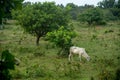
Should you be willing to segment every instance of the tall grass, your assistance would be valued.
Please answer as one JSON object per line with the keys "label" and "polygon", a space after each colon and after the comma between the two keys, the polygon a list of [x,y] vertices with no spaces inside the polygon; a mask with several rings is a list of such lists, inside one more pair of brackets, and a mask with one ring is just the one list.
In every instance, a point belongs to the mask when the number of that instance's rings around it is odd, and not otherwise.
{"label": "tall grass", "polygon": [[77,56],[76,56],[73,62],[68,62],[68,58],[64,57],[64,58],[57,56],[57,54],[59,50],[56,46],[49,42],[44,40],[44,38],[41,38],[39,47],[35,45],[35,37],[24,32],[24,30],[19,26],[21,25],[16,25],[15,21],[9,21],[9,24],[5,25],[5,29],[1,30],[0,31],[0,52],[5,49],[9,49],[11,53],[12,53],[22,61],[18,67],[17,65],[15,71],[11,71],[14,80],[18,79],[21,80],[70,80],[109,80],[116,79],[119,74],[120,54],[120,39],[120,30],[119,25],[117,22],[111,23],[109,23],[105,26],[96,26],[95,29],[88,26],[89,25],[78,23],[80,22],[73,22],[73,27],[76,33],[77,33],[77,37],[73,39],[73,42],[75,46],[84,47],[91,58],[90,62],[87,62],[83,57],[81,62],[80,63]]}

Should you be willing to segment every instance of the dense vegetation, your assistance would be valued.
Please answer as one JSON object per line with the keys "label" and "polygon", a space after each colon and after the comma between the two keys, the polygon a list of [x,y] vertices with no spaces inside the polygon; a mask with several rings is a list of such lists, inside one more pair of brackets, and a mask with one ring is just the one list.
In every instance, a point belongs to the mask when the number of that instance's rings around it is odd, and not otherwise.
{"label": "dense vegetation", "polygon": [[53,2],[44,2],[43,4],[41,3],[30,4],[25,6],[22,10],[18,11],[17,10],[17,15],[15,15],[16,13],[14,10],[13,16],[18,20],[21,25],[26,31],[27,32],[31,34],[36,36],[37,37],[36,42],[37,46],[39,43],[39,39],[47,34],[47,32],[52,32],[50,31],[56,30],[61,26],[67,26],[68,21],[67,10],[64,9],[64,10],[60,7],[55,5],[55,3]]}
{"label": "dense vegetation", "polygon": [[57,46],[61,48],[60,52],[57,54],[62,56],[63,54],[63,56],[67,55],[67,57],[69,53],[69,49],[72,45],[73,47],[72,38],[74,38],[76,36],[74,32],[71,30],[66,30],[63,26],[61,27],[56,31],[48,32],[46,38],[50,41],[52,42]]}
{"label": "dense vegetation", "polygon": [[11,10],[14,9],[18,9],[22,7],[22,2],[25,0],[18,0],[20,1],[16,0],[18,1],[14,0],[1,0],[0,3],[0,26],[2,23],[2,18],[10,18],[11,16]]}
{"label": "dense vegetation", "polygon": [[[57,5],[53,2],[35,3],[26,2],[22,4],[21,10],[12,10],[12,18],[17,20],[7,20],[4,28],[0,28],[0,60],[4,63],[0,63],[1,71],[0,73],[4,74],[7,79],[8,76],[8,80],[12,79],[15,80],[17,79],[24,80],[77,80],[81,79],[82,80],[120,80],[119,76],[120,74],[120,47],[120,26],[119,28],[120,22],[120,15],[119,13],[120,9],[119,4],[120,6],[120,0],[114,1],[116,0],[104,0],[100,2],[99,1],[98,6],[90,5],[78,6],[72,3],[69,3],[65,6],[61,5]],[[78,56],[74,56],[74,61],[70,62],[68,60],[68,51],[70,46],[74,45],[85,48],[88,54],[92,58],[88,63],[83,57],[81,62],[79,62]],[[19,67],[14,65],[13,60],[14,56],[21,60]],[[6,66],[4,65],[8,66],[3,70],[1,66]],[[1,9],[1,10],[5,16],[4,10]],[[39,42],[40,39],[40,45],[36,46]],[[4,52],[7,48],[9,51]],[[9,14],[11,17],[11,9]],[[6,57],[2,57],[3,53]],[[60,56],[62,52],[64,55]],[[6,65],[6,60],[9,60],[7,63]],[[15,70],[8,70],[10,69],[14,69],[14,66]],[[39,37],[37,40],[34,38]],[[3,61],[3,58],[7,59]],[[11,66],[7,65],[11,63]],[[2,15],[1,19],[4,17]],[[22,2],[23,0],[19,1]],[[8,56],[11,55],[12,57]]]}
{"label": "dense vegetation", "polygon": [[18,67],[17,65],[15,71],[11,71],[12,77],[15,79],[22,79],[20,80],[27,79],[35,79],[40,80],[38,79],[47,80],[56,80],[54,79],[61,80],[67,80],[71,79],[78,80],[76,79],[88,80],[91,78],[104,80],[107,76],[108,80],[112,80],[115,76],[117,68],[119,71],[120,53],[119,55],[120,51],[119,49],[120,45],[119,36],[120,38],[120,33],[119,22],[111,22],[105,26],[96,26],[95,29],[91,28],[85,24],[84,25],[79,23],[80,22],[73,22],[74,24],[75,31],[77,34],[76,39],[75,37],[72,41],[74,45],[86,48],[87,52],[91,57],[91,58],[90,62],[87,62],[83,57],[81,62],[79,62],[78,56],[74,57],[75,60],[69,64],[68,57],[63,58],[58,56],[57,55],[60,49],[53,44],[49,42],[44,40],[44,38],[41,38],[40,45],[36,46],[34,42],[35,41],[35,37],[23,32],[23,30],[20,26],[15,24],[15,21],[8,21],[10,22],[6,25],[5,29],[0,31],[1,37],[0,39],[1,43],[1,51],[5,49],[9,49],[11,53],[12,53],[22,61]]}
{"label": "dense vegetation", "polygon": [[15,66],[15,60],[14,62],[15,59],[13,55],[7,50],[6,50],[2,52],[0,60],[0,76],[1,80],[10,80],[11,78],[11,76],[9,70],[14,70]]}

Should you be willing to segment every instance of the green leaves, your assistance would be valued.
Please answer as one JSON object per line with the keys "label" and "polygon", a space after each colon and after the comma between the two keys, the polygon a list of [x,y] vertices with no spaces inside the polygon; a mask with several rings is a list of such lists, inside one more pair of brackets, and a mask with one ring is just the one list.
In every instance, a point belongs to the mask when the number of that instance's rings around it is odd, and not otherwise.
{"label": "green leaves", "polygon": [[116,0],[104,0],[98,3],[98,5],[99,7],[104,8],[111,8],[115,6],[116,2]]}
{"label": "green leaves", "polygon": [[10,18],[11,16],[11,10],[14,9],[20,9],[22,6],[22,2],[25,0],[1,0],[0,3],[0,24],[2,24],[2,18],[6,17],[4,18]]}
{"label": "green leaves", "polygon": [[68,20],[69,16],[68,18],[66,11],[64,10],[60,7],[54,4],[56,3],[52,2],[48,2],[40,3],[40,2],[38,3],[30,4],[26,6],[21,10],[23,11],[19,11],[18,16],[19,17],[15,19],[18,19],[19,22],[26,31],[27,32],[31,34],[36,36],[37,38],[37,43],[38,45],[39,38],[47,34],[47,32],[52,32],[50,31],[56,30],[60,27],[58,26],[67,26],[68,24]]}
{"label": "green leaves", "polygon": [[72,37],[73,39],[76,35],[75,32],[65,29],[62,25],[58,30],[52,32],[48,32],[46,36],[48,40],[54,43],[55,45],[59,47],[63,50],[67,52],[68,52],[69,47],[73,45],[72,42]]}
{"label": "green leaves", "polygon": [[13,70],[14,68],[15,63],[15,59],[13,55],[7,50],[6,50],[2,52],[0,60],[0,79],[3,80],[10,80],[11,78],[11,76],[9,72],[9,69]]}
{"label": "green leaves", "polygon": [[101,24],[99,23],[103,22],[103,14],[101,10],[97,8],[91,8],[85,11],[81,14],[79,16],[79,20],[85,22],[87,22],[89,25],[94,24]]}
{"label": "green leaves", "polygon": [[4,51],[3,51],[1,56],[1,60],[3,63],[4,68],[3,66],[3,68],[8,69],[14,69],[15,62],[13,61],[15,60],[13,55],[7,50],[6,50]]}

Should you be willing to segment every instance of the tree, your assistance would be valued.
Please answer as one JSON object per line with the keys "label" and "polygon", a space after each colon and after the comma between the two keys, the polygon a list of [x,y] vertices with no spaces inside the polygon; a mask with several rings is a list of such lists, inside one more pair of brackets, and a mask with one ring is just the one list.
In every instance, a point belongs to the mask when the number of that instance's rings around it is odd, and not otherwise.
{"label": "tree", "polygon": [[118,0],[116,3],[116,7],[119,8],[120,8],[120,0]]}
{"label": "tree", "polygon": [[98,6],[101,8],[113,8],[115,5],[115,0],[104,0],[100,2],[99,1]]}
{"label": "tree", "polygon": [[87,10],[80,14],[78,18],[79,21],[87,22],[89,25],[94,24],[103,24],[103,15],[101,10],[97,8],[91,8]]}
{"label": "tree", "polygon": [[[59,55],[67,55],[69,54],[65,54],[68,53],[69,49],[73,44],[72,41],[72,37],[73,39],[76,35],[75,32],[70,29],[66,29],[66,28],[62,26],[57,30],[52,32],[48,32],[46,36],[49,41],[52,42],[57,46],[61,48],[61,49],[58,54]],[[64,53],[64,52],[65,52],[65,53]]]}
{"label": "tree", "polygon": [[46,2],[42,3],[38,2],[40,3],[36,3],[29,5],[28,5],[22,9],[23,10],[18,12],[18,16],[17,18],[19,22],[25,30],[27,32],[31,34],[36,36],[37,40],[36,38],[36,43],[38,46],[39,42],[39,39],[45,35],[48,34],[46,33],[59,28],[59,26],[63,25],[67,25],[68,21],[68,16],[66,10],[61,8],[62,7],[56,6],[54,2]]}
{"label": "tree", "polygon": [[69,13],[71,17],[71,19],[76,20],[79,12],[80,12],[80,8],[76,5],[73,3],[68,3],[66,6],[66,8],[69,8]]}
{"label": "tree", "polygon": [[103,8],[104,8],[104,13],[107,9],[109,11],[106,15],[105,13],[106,16],[105,17],[109,18],[106,20],[119,20],[120,18],[120,0],[104,0],[98,3],[98,7]]}
{"label": "tree", "polygon": [[110,10],[112,13],[116,18],[117,19],[119,19],[120,21],[120,8],[111,8]]}
{"label": "tree", "polygon": [[120,0],[118,0],[117,2],[116,0],[115,6],[112,8],[110,10],[115,17],[120,20]]}
{"label": "tree", "polygon": [[6,18],[10,17],[11,13],[12,8],[13,9],[17,9],[22,7],[22,2],[25,0],[1,0],[0,3],[0,24],[2,24],[2,18],[4,17],[8,17]]}

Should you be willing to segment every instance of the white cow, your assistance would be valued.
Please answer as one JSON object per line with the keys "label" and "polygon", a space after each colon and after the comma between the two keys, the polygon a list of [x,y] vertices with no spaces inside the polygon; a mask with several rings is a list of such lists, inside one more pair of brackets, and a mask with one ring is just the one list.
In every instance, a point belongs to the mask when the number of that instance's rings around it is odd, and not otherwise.
{"label": "white cow", "polygon": [[80,60],[81,62],[81,56],[82,56],[87,59],[88,62],[90,59],[90,55],[89,57],[85,50],[85,48],[75,47],[77,46],[73,46],[71,47],[70,47],[69,60],[70,61],[71,60],[71,56],[75,54],[79,55]]}

